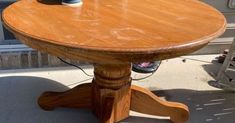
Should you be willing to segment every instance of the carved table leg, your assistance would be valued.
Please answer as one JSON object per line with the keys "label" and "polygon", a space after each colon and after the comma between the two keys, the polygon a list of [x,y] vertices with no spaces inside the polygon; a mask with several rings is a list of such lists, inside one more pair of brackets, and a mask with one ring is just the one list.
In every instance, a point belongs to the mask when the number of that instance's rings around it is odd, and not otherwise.
{"label": "carved table leg", "polygon": [[147,114],[161,116],[170,116],[171,120],[175,123],[185,123],[187,120],[189,116],[189,111],[187,106],[183,104],[174,102],[170,102],[161,100],[161,99],[148,90],[137,86],[132,86],[131,89],[131,110]]}
{"label": "carved table leg", "polygon": [[95,75],[93,83],[93,110],[97,117],[101,119],[102,123],[110,123],[117,122],[126,118],[129,116],[130,105],[131,89],[130,91],[131,80],[130,76],[131,72],[131,66],[132,65],[129,64],[125,65],[95,65],[95,69],[94,71]]}
{"label": "carved table leg", "polygon": [[104,100],[103,110],[102,115],[103,113],[102,122],[103,123],[113,123],[114,122],[114,118],[113,120],[114,116],[114,107],[113,109],[114,105],[114,99],[115,101],[114,97],[106,97]]}
{"label": "carved table leg", "polygon": [[162,116],[170,116],[171,120],[175,123],[184,123],[188,119],[189,113],[188,108],[184,104],[164,101],[161,100],[155,95],[149,91],[140,87],[135,86],[131,86],[131,64],[127,64],[115,65],[105,64],[101,65],[96,63],[94,66],[94,72],[95,76],[91,84],[83,84],[64,92],[46,92],[42,94],[38,100],[38,103],[41,108],[45,110],[52,110],[57,107],[80,108],[92,108],[96,116],[100,119],[102,123],[112,123],[117,122],[126,118],[129,116],[129,111],[131,110],[147,114]]}
{"label": "carved table leg", "polygon": [[76,108],[91,108],[92,106],[91,93],[92,95],[92,85],[90,82],[89,84],[85,84],[79,85],[76,87],[70,90],[63,92],[45,92],[39,97],[38,102],[39,105],[42,109],[47,110],[52,110],[57,107],[61,107]]}

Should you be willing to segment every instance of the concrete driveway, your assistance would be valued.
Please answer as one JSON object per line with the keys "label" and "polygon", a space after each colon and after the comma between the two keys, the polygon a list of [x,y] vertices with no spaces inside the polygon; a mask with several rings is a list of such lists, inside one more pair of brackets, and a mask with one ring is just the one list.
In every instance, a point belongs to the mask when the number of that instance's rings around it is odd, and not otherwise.
{"label": "concrete driveway", "polygon": [[[163,61],[158,71],[152,76],[147,79],[139,81],[134,81],[133,84],[139,85],[151,89],[156,94],[164,99],[181,102],[187,104],[190,109],[190,118],[188,123],[235,123],[235,93],[231,92],[227,92],[212,87],[208,85],[208,82],[215,81],[213,77],[222,65],[211,61],[218,55],[205,55],[203,56],[187,56]],[[91,111],[86,109],[72,109],[58,108],[53,111],[42,111],[37,104],[37,97],[43,92],[48,90],[63,91],[82,83],[91,82],[92,78],[86,76],[79,70],[69,67],[64,67],[60,68],[47,68],[33,69],[0,71],[0,123],[98,123],[98,121]],[[170,121],[166,119],[156,119],[157,117],[131,112],[131,117],[119,123],[170,123]],[[81,66],[91,75],[93,70],[92,66]],[[145,74],[132,73],[133,78],[138,78],[146,76]]]}

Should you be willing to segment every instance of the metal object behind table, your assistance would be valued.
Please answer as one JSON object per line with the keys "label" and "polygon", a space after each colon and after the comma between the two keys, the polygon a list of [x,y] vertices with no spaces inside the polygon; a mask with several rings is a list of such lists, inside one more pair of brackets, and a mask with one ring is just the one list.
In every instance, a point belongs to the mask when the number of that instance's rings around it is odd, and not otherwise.
{"label": "metal object behind table", "polygon": [[229,8],[235,8],[235,0],[229,0],[229,6],[228,4]]}

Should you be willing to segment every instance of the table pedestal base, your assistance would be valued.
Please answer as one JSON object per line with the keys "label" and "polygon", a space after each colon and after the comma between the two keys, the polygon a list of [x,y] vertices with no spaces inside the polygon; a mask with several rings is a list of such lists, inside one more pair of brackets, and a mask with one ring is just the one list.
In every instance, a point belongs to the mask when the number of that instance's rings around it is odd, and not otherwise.
{"label": "table pedestal base", "polygon": [[164,101],[158,97],[148,90],[137,86],[131,85],[130,73],[131,71],[131,65],[129,64],[127,65],[95,65],[95,71],[94,69],[95,76],[93,82],[91,83],[79,85],[73,89],[63,92],[46,92],[41,95],[38,101],[40,107],[45,110],[52,110],[57,107],[80,108],[89,108],[93,109],[94,114],[100,119],[102,123],[110,123],[117,122],[126,118],[129,117],[129,111],[131,110],[136,111],[142,113],[160,116],[170,116],[171,120],[175,123],[184,123],[188,118],[189,114],[188,107],[185,105],[180,103]]}

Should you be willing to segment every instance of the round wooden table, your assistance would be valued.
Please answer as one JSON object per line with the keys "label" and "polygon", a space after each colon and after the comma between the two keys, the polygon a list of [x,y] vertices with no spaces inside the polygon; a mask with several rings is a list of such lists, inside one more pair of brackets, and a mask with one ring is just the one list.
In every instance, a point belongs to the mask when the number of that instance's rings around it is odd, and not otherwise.
{"label": "round wooden table", "polygon": [[182,123],[188,120],[189,112],[187,105],[179,103],[160,100],[156,95],[143,88],[131,85],[131,63],[138,62],[160,60],[166,59],[188,54],[201,48],[206,45],[210,41],[218,37],[225,31],[226,21],[223,15],[215,9],[197,0],[83,0],[83,5],[80,7],[70,7],[61,5],[58,0],[50,1],[52,0],[21,0],[11,5],[4,10],[2,14],[2,19],[6,27],[20,40],[27,45],[40,51],[44,51],[57,56],[73,59],[87,61],[94,65],[94,72],[95,76],[92,83],[80,85],[72,89],[65,92],[46,92],[41,95],[37,103],[45,110],[51,110],[57,107],[82,108],[91,108],[102,123],[111,123],[120,121],[128,117],[130,110],[153,115],[164,116],[169,116],[172,121],[176,123]]}

